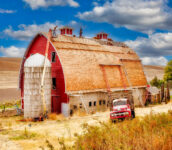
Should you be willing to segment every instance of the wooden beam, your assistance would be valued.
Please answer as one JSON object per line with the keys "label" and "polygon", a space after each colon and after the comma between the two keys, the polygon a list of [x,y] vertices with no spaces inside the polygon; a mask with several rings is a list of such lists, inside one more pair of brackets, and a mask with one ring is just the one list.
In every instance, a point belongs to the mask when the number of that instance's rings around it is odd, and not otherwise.
{"label": "wooden beam", "polygon": [[101,66],[121,66],[121,64],[98,64]]}
{"label": "wooden beam", "polygon": [[132,61],[137,62],[141,62],[141,60],[139,59],[119,59],[122,61]]}

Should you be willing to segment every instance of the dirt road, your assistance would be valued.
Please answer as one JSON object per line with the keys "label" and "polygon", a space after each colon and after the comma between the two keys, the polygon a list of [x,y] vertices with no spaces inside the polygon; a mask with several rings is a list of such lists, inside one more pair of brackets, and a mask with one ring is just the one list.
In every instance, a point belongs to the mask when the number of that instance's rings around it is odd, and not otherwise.
{"label": "dirt road", "polygon": [[[43,122],[35,122],[37,123],[29,122],[28,123],[22,122],[16,122],[16,120],[13,120],[10,131],[9,132],[5,137],[1,135],[0,138],[0,149],[2,150],[6,150],[5,148],[10,147],[10,146],[16,149],[25,149],[23,150],[36,149],[34,150],[40,149],[40,146],[45,145],[45,143],[46,139],[50,140],[54,145],[57,145],[57,142],[58,138],[63,138],[73,144],[75,132],[76,133],[81,135],[83,131],[82,126],[85,122],[86,123],[90,125],[95,125],[99,124],[100,121],[108,121],[109,119],[109,111],[106,112],[100,112],[93,115],[90,115],[82,117],[75,116],[73,117],[60,120],[47,120]],[[172,103],[167,104],[157,105],[150,107],[140,108],[136,108],[136,116],[144,116],[151,113],[159,113],[168,112],[168,110],[172,110]],[[7,141],[8,137],[14,136],[14,131],[15,133],[19,132],[23,132],[27,128],[28,132],[35,133],[36,133],[40,136],[35,140],[31,139],[15,141],[8,140]],[[6,122],[7,124],[7,120],[3,119],[0,119],[1,122]],[[10,127],[6,127],[7,130]]]}

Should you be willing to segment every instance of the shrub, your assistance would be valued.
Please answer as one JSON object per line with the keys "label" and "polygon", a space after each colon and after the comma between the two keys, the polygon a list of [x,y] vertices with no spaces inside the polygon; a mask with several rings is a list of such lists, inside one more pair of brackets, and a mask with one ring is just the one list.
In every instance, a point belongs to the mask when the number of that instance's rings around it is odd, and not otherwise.
{"label": "shrub", "polygon": [[160,86],[165,82],[162,80],[160,80],[155,76],[150,82],[151,85],[156,87],[158,88],[162,87]]}
{"label": "shrub", "polygon": [[49,119],[52,120],[56,120],[57,118],[57,114],[55,113],[50,113],[48,116]]}

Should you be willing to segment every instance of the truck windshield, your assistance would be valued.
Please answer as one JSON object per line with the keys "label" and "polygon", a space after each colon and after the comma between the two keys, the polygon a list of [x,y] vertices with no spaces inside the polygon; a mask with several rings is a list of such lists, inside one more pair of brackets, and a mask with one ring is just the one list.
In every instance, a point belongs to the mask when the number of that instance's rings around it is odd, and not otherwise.
{"label": "truck windshield", "polygon": [[127,101],[115,101],[117,102],[113,102],[113,106],[120,105],[126,105],[127,103]]}

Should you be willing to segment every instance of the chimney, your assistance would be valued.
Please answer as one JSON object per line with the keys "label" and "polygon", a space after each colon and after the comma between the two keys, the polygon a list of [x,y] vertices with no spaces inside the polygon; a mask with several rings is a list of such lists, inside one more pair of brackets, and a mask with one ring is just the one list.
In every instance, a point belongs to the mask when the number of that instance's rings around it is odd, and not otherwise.
{"label": "chimney", "polygon": [[63,26],[65,27],[60,28],[60,34],[63,35],[72,36],[73,32],[73,28],[67,26]]}
{"label": "chimney", "polygon": [[108,34],[103,32],[99,33],[98,33],[96,37],[97,39],[104,40],[108,40]]}

